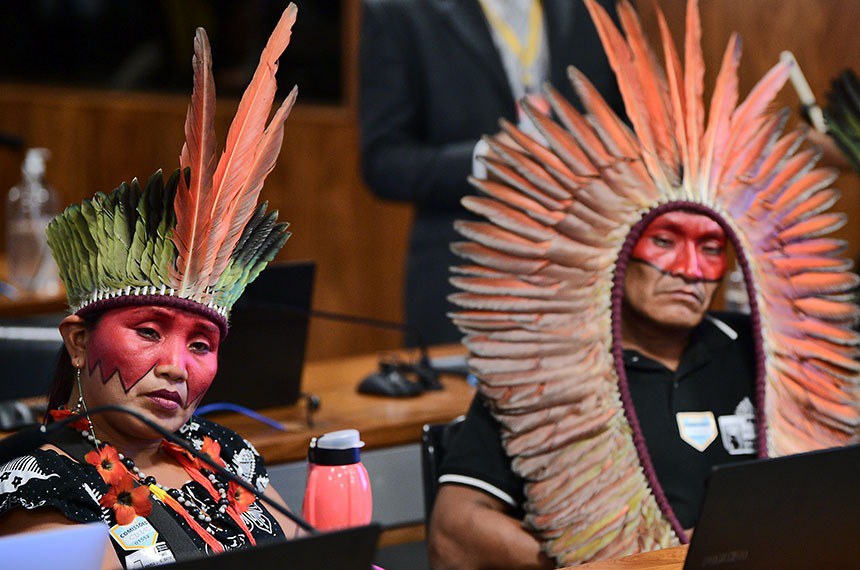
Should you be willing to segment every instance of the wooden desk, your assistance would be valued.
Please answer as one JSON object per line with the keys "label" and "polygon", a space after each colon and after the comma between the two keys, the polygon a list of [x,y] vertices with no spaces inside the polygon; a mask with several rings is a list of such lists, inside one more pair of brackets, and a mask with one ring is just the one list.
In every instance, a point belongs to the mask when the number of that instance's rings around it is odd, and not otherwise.
{"label": "wooden desk", "polygon": [[26,293],[13,300],[6,297],[0,296],[0,317],[4,318],[15,317],[23,317],[41,314],[52,313],[60,313],[68,310],[68,306],[64,295],[54,296],[45,296]]}
{"label": "wooden desk", "polygon": [[[436,423],[449,421],[466,412],[476,390],[459,377],[442,377],[444,389],[410,398],[391,398],[358,394],[356,388],[361,379],[378,368],[379,354],[374,354],[340,358],[307,363],[302,377],[302,391],[318,395],[322,405],[314,417],[314,427],[310,428],[305,425],[305,410],[302,404],[286,407],[266,409],[262,411],[266,416],[284,423],[291,429],[285,433],[246,417],[235,414],[212,414],[212,419],[234,430],[252,442],[270,465],[305,459],[311,437],[339,429],[354,428],[359,430],[367,450],[419,442],[422,426],[426,423]],[[431,348],[431,355],[443,355],[463,353],[462,346]]]}
{"label": "wooden desk", "polygon": [[676,547],[640,554],[613,560],[595,562],[576,567],[589,570],[678,570],[682,569],[688,546],[684,545]]}
{"label": "wooden desk", "polygon": [[[443,390],[425,393],[413,398],[391,398],[358,394],[356,388],[361,379],[378,368],[379,353],[306,363],[302,379],[302,391],[320,396],[321,407],[314,417],[314,427],[308,427],[305,422],[305,410],[303,404],[262,410],[266,416],[284,423],[291,429],[285,433],[246,417],[231,413],[212,415],[212,419],[233,429],[253,443],[270,467],[296,461],[305,461],[310,438],[335,430],[351,428],[358,429],[366,446],[363,451],[419,443],[423,424],[447,422],[466,412],[476,391],[460,377],[442,377]],[[380,540],[380,548],[400,544],[420,541],[425,538],[425,528],[423,522],[386,528]],[[437,356],[462,353],[462,346],[431,348],[431,355]],[[293,500],[296,509],[301,501]],[[420,494],[420,480],[416,485]]]}

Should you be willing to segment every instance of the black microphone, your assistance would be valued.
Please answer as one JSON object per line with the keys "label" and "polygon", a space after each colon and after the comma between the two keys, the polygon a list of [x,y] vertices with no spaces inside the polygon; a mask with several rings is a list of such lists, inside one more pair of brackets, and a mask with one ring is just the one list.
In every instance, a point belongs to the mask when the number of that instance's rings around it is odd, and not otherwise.
{"label": "black microphone", "polygon": [[[443,389],[438,372],[431,364],[427,345],[420,331],[406,323],[322,310],[312,309],[280,303],[253,300],[243,304],[244,307],[291,315],[300,315],[402,332],[412,337],[419,352],[418,363],[397,362],[389,359],[380,361],[380,369],[364,379],[359,386],[359,391],[369,393],[392,396],[413,396],[426,391]],[[408,380],[405,374],[415,374],[417,381]],[[374,390],[375,386],[379,391]]]}
{"label": "black microphone", "polygon": [[[310,309],[306,311],[309,316],[354,324],[400,331],[412,336],[419,351],[419,360],[414,364],[381,360],[379,371],[366,378],[359,387],[359,391],[363,391],[361,387],[372,385],[376,382],[373,378],[381,376],[387,382],[392,382],[396,384],[406,379],[396,378],[412,372],[417,376],[417,382],[418,392],[443,389],[438,372],[432,366],[429,356],[427,345],[420,331],[406,323],[385,320],[322,310]],[[295,307],[286,306],[287,310],[306,310]],[[412,393],[398,394],[385,394],[388,395],[413,395]]]}
{"label": "black microphone", "polygon": [[[196,450],[186,441],[169,432],[154,422],[135,411],[118,405],[106,405],[87,410],[89,416],[108,411],[114,411],[124,413],[137,419],[158,433],[167,440],[181,447],[191,455],[205,463],[212,470],[251,493],[263,502],[296,523],[299,527],[312,534],[320,533],[302,518],[259,492],[245,480],[235,475],[216,463],[212,459]],[[50,443],[49,436],[59,431],[74,422],[87,416],[81,414],[74,414],[51,423],[26,428],[0,441],[0,464],[29,453],[43,445]]]}

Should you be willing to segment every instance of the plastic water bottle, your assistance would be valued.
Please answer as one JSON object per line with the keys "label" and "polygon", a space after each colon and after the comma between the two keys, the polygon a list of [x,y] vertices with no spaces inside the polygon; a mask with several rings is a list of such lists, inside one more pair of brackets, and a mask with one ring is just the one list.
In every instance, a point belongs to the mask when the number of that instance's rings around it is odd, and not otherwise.
{"label": "plastic water bottle", "polygon": [[59,294],[60,288],[57,267],[48,248],[45,230],[49,222],[57,214],[58,202],[56,193],[44,182],[45,164],[50,152],[43,148],[31,148],[27,152],[22,169],[22,182],[10,189],[7,197],[6,212],[6,252],[9,280],[21,290],[47,295]]}
{"label": "plastic water bottle", "polygon": [[360,459],[360,448],[364,445],[357,430],[349,429],[332,432],[311,440],[308,456],[308,477],[303,506],[303,516],[311,525],[320,530],[332,530],[369,524],[372,514],[372,493],[368,474]]}

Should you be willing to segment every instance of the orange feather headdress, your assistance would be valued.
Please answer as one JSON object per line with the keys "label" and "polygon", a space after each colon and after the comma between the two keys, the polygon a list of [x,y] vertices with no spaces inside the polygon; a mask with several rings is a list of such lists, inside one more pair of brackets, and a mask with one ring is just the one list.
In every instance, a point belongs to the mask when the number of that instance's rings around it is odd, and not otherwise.
{"label": "orange feather headdress", "polygon": [[79,205],[72,205],[52,221],[47,229],[48,241],[60,269],[72,311],[80,314],[98,311],[125,304],[169,304],[204,313],[226,329],[228,312],[245,288],[274,257],[288,238],[287,223],[277,223],[277,211],[266,213],[266,204],[257,204],[265,178],[273,168],[282,144],[284,122],[297,98],[295,87],[269,122],[269,116],[276,93],[278,60],[289,42],[297,10],[294,4],[287,6],[262,53],[258,67],[243,96],[228,132],[224,153],[218,158],[214,128],[215,96],[210,47],[205,30],[198,28],[194,42],[194,89],[185,124],[186,141],[180,155],[180,167],[166,183],[158,170],[142,188],[136,178],[129,184],[124,183],[108,194],[99,193]]}
{"label": "orange feather headdress", "polygon": [[457,222],[457,229],[468,241],[452,246],[469,264],[455,269],[453,302],[462,309],[453,315],[470,353],[470,364],[502,430],[502,439],[515,471],[525,480],[526,522],[544,542],[546,551],[564,565],[650,550],[687,541],[652,471],[631,408],[621,387],[620,296],[624,266],[644,225],[662,211],[687,208],[714,218],[731,237],[746,278],[758,338],[757,419],[759,454],[771,456],[860,442],[860,386],[857,335],[851,329],[859,313],[849,294],[859,281],[842,255],[845,243],[824,236],[846,222],[843,214],[826,212],[837,200],[834,171],[815,168],[816,154],[800,149],[800,132],[782,133],[786,117],[767,108],[788,77],[788,63],[777,64],[738,105],[739,39],[729,39],[705,123],[700,18],[696,0],[688,2],[683,66],[660,13],[663,65],[647,43],[634,10],[626,0],[618,3],[622,32],[594,0],[585,0],[616,76],[632,129],[613,113],[584,75],[572,68],[569,75],[587,111],[583,115],[549,87],[547,93],[555,119],[522,102],[546,142],[541,144],[506,122],[502,124],[505,135],[487,139],[494,154],[485,160],[491,178],[472,181],[483,195],[463,198],[464,206],[487,220]]}

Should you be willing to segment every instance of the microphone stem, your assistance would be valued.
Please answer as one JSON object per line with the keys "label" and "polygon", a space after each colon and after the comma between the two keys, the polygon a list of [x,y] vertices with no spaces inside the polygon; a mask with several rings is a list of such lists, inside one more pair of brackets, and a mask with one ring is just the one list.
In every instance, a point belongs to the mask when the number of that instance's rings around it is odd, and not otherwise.
{"label": "microphone stem", "polygon": [[[427,346],[421,334],[416,330],[403,323],[373,318],[338,313],[315,309],[311,309],[306,312],[310,317],[316,317],[345,322],[389,329],[407,333],[413,337],[422,356],[427,355]],[[293,307],[284,307],[292,311]]]}
{"label": "microphone stem", "polygon": [[312,309],[272,302],[252,301],[245,306],[289,314],[306,316],[380,328],[402,332],[412,337],[416,343],[422,363],[430,363],[427,345],[423,337],[419,331],[406,323],[334,312],[316,309]]}

